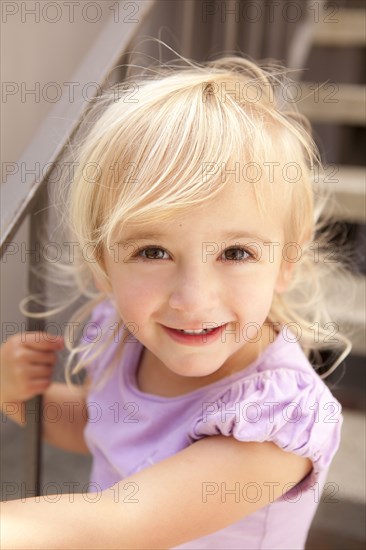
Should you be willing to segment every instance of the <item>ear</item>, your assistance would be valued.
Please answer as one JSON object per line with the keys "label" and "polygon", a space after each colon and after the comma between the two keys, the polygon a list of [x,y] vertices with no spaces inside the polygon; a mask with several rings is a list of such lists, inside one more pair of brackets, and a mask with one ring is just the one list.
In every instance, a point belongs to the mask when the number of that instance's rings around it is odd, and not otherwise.
{"label": "ear", "polygon": [[283,260],[280,269],[276,282],[275,287],[275,291],[280,294],[285,292],[288,288],[291,282],[296,262],[290,262],[286,260]]}

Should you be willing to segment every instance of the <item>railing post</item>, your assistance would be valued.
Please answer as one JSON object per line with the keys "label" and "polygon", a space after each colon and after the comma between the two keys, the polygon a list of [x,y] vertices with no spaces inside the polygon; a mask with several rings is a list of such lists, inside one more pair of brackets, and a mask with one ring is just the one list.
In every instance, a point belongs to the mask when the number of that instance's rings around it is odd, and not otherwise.
{"label": "railing post", "polygon": [[[36,496],[41,495],[42,453],[42,395],[38,395],[27,401],[25,406],[26,414],[25,441],[25,476],[27,493],[31,492]],[[30,226],[29,237],[30,263],[28,271],[28,286],[29,294],[40,296],[44,301],[46,292],[45,286],[37,276],[35,272],[42,261],[41,238],[42,228],[47,226],[48,202],[48,197],[47,182],[45,182],[39,191],[30,211]],[[45,326],[44,319],[38,319],[27,317],[27,331],[43,331]],[[40,312],[44,309],[41,304],[30,302],[30,307],[32,312]]]}

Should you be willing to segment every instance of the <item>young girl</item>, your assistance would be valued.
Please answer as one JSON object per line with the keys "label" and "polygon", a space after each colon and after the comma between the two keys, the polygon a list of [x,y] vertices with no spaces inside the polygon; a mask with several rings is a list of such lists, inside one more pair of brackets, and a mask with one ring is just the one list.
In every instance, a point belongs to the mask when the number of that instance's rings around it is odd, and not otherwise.
{"label": "young girl", "polygon": [[[330,272],[343,269],[338,261],[324,261],[329,255],[323,197],[316,183],[319,159],[306,122],[296,113],[288,84],[278,66],[264,68],[240,57],[227,57],[201,65],[189,62],[185,67],[158,67],[108,92],[94,107],[78,151],[77,166],[66,200],[71,243],[77,243],[73,266],[79,294],[88,299],[72,321],[84,327],[81,340],[73,347],[67,369],[68,385],[49,382],[57,350],[63,347],[62,339],[36,333],[17,335],[3,345],[3,409],[43,392],[45,408],[52,401],[63,412],[56,423],[43,418],[44,440],[66,449],[93,453],[90,494],[61,495],[53,502],[45,498],[25,498],[3,504],[2,548],[237,549],[302,549],[339,442],[342,422],[341,407],[323,380],[351,350],[348,340],[337,332],[325,305],[323,282]],[[84,385],[72,388],[70,373],[87,372]],[[332,352],[333,361],[321,372],[323,351]],[[11,418],[24,425],[22,407],[12,409]],[[64,334],[68,349],[72,349],[70,335]]]}

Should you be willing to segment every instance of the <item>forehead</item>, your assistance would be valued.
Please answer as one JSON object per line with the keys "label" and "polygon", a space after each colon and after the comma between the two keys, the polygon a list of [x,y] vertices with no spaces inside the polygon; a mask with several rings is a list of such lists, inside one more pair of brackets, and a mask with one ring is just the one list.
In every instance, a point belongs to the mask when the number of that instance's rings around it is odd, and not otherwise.
{"label": "forehead", "polygon": [[215,198],[208,198],[204,203],[191,206],[184,211],[172,215],[166,220],[149,223],[136,224],[132,223],[126,225],[123,237],[127,238],[158,237],[162,235],[182,237],[192,234],[197,237],[208,238],[217,236],[217,238],[235,238],[235,234],[243,233],[263,241],[272,241],[282,239],[284,226],[283,219],[283,210],[278,205],[271,204],[266,206],[266,212],[259,208],[254,191],[240,182],[229,183]]}

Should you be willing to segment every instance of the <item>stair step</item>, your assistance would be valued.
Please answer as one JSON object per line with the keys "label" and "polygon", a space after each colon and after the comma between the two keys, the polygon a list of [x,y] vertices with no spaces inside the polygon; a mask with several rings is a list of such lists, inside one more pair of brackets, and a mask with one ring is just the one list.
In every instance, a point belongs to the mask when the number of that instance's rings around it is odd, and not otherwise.
{"label": "stair step", "polygon": [[342,435],[340,447],[331,465],[329,472],[328,480],[336,484],[338,489],[337,494],[337,499],[345,499],[355,503],[366,504],[365,465],[365,441],[366,419],[365,412],[343,409],[343,413],[344,421],[342,429]]}
{"label": "stair step", "polygon": [[333,191],[336,201],[336,214],[339,219],[353,223],[366,224],[366,171],[365,167],[337,165],[325,166],[324,174],[319,179],[319,186],[326,185]]}
{"label": "stair step", "polygon": [[316,122],[362,126],[366,126],[365,106],[366,86],[354,84],[342,84],[331,82],[318,83],[316,82],[298,82],[300,89],[296,92],[298,97],[294,99],[300,112],[307,116],[311,121]]}
{"label": "stair step", "polygon": [[[347,293],[345,293],[345,285],[343,280],[341,285],[337,280],[329,279],[327,290],[327,299],[329,306],[329,311],[333,322],[337,323],[341,332],[349,335],[352,345],[352,353],[359,355],[366,355],[366,316],[365,312],[366,296],[366,277],[361,274],[354,274],[352,278],[352,283]],[[337,338],[336,333],[331,337]],[[343,306],[340,308],[340,301]]]}
{"label": "stair step", "polygon": [[325,10],[320,15],[319,20],[314,26],[313,44],[319,46],[332,46],[339,47],[366,46],[365,17],[365,10],[361,9],[354,9],[348,8],[346,9],[341,9],[333,14]]}
{"label": "stair step", "polygon": [[[331,463],[323,493],[319,499],[320,503],[309,533],[305,548],[309,550],[321,549],[345,550],[360,550],[365,548],[365,506],[366,502],[365,485],[365,433],[366,425],[365,413],[351,410],[344,407],[341,401],[344,420],[341,432],[341,439],[339,449]],[[341,379],[338,387],[342,386]]]}

